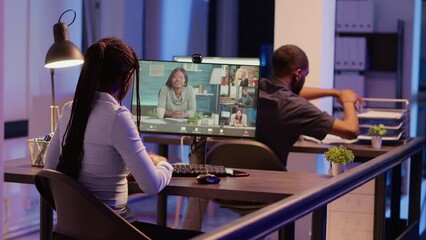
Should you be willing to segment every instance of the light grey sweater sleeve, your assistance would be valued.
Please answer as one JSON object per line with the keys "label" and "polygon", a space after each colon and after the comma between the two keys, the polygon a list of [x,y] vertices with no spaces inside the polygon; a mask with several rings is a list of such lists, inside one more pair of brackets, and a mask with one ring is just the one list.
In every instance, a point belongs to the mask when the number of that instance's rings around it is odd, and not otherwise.
{"label": "light grey sweater sleeve", "polygon": [[173,168],[168,162],[162,162],[156,166],[153,163],[142,141],[135,125],[133,122],[130,112],[126,111],[121,111],[116,117],[111,133],[111,138],[115,147],[120,154],[138,184],[143,191],[148,194],[156,194],[162,190],[170,181],[172,176]]}

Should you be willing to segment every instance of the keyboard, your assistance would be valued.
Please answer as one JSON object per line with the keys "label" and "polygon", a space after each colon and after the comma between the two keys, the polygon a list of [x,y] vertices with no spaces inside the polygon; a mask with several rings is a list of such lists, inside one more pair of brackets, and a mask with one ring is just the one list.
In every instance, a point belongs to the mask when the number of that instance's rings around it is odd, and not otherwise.
{"label": "keyboard", "polygon": [[219,177],[223,177],[227,176],[226,169],[225,167],[220,165],[218,166],[214,165],[194,164],[185,164],[179,163],[177,164],[171,164],[174,168],[173,175],[175,177],[195,177],[199,175],[199,174],[203,174],[208,173],[213,174]]}

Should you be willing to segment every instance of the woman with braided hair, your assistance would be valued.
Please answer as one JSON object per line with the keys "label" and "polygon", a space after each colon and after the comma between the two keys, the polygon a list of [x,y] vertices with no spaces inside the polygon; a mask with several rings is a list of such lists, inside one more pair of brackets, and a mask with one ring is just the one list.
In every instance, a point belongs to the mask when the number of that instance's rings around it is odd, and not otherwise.
{"label": "woman with braided hair", "polygon": [[73,101],[65,104],[56,130],[47,150],[45,168],[55,169],[79,181],[103,202],[152,239],[188,239],[201,233],[197,231],[181,230],[136,221],[127,206],[128,196],[128,189],[127,176],[130,171],[140,187],[146,194],[157,194],[169,183],[172,175],[173,167],[168,163],[166,158],[148,153],[139,135],[140,112],[137,113],[137,124],[134,123],[131,112],[120,103],[131,88],[135,78],[137,99],[139,99],[139,64],[137,55],[132,48],[117,38],[106,38],[98,41],[88,48],[86,54],[75,92]]}

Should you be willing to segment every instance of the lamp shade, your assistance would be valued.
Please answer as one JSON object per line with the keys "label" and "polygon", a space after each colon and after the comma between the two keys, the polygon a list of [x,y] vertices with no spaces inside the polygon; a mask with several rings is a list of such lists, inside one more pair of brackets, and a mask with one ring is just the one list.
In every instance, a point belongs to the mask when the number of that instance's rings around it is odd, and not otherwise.
{"label": "lamp shade", "polygon": [[45,68],[60,68],[73,66],[83,64],[83,56],[81,52],[76,45],[69,41],[68,31],[68,27],[65,23],[59,22],[54,25],[53,28],[54,38],[54,42],[49,49],[46,55],[45,62]]}

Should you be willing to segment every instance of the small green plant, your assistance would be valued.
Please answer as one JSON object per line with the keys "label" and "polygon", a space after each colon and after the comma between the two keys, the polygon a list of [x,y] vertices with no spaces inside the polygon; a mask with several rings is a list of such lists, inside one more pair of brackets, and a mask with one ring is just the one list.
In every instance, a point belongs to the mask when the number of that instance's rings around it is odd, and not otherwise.
{"label": "small green plant", "polygon": [[188,119],[188,124],[195,125],[197,125],[199,120],[202,120],[200,119],[204,118],[204,116],[202,112],[195,112],[193,116]]}
{"label": "small green plant", "polygon": [[156,115],[154,111],[155,110],[150,110],[147,112],[147,116],[151,117],[155,117]]}
{"label": "small green plant", "polygon": [[345,147],[341,145],[339,147],[335,146],[332,147],[328,149],[329,150],[324,153],[326,160],[336,163],[339,163],[345,165],[346,163],[353,162],[354,158],[354,156],[352,150],[348,149]]}
{"label": "small green plant", "polygon": [[378,136],[382,136],[386,134],[387,133],[387,129],[385,128],[384,124],[379,124],[377,125],[373,125],[373,126],[369,128],[368,133],[369,135]]}

